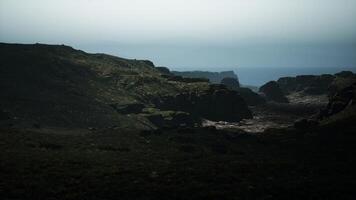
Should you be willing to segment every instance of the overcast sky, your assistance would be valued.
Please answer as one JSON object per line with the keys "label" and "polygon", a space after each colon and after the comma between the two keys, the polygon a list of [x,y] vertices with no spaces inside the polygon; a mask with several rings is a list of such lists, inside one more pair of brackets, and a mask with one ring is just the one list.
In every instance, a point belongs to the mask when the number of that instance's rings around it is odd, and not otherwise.
{"label": "overcast sky", "polygon": [[124,57],[151,59],[157,65],[169,66],[176,69],[201,68],[258,67],[356,67],[356,0],[0,0],[0,42],[67,44],[91,52],[105,52]]}

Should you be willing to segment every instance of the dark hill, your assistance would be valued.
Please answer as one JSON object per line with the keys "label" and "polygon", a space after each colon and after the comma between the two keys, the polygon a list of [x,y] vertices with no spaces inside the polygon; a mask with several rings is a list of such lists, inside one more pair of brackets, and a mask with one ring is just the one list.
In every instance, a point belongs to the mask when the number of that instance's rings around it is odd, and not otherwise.
{"label": "dark hill", "polygon": [[[103,54],[91,54],[62,45],[54,45],[36,44],[32,45],[12,44],[0,44],[1,65],[0,70],[0,85],[1,91],[0,108],[10,115],[13,124],[20,126],[26,126],[36,124],[40,124],[48,126],[71,127],[105,127],[142,128],[155,126],[148,119],[147,115],[167,115],[156,109],[151,100],[164,96],[170,96],[174,97],[182,93],[203,92],[212,90],[208,82],[196,80],[172,80],[162,74],[151,61],[144,60],[126,59]],[[233,104],[238,104],[238,108],[244,108],[234,113],[236,120],[252,116],[244,102],[238,98]],[[222,102],[209,106],[205,105],[201,107],[218,109],[222,111],[230,109]],[[193,114],[200,118],[209,116],[198,112]],[[217,117],[213,119],[224,120],[224,116]],[[141,111],[148,107],[151,112]],[[202,105],[207,102],[194,102]],[[214,99],[206,101],[215,103]],[[222,95],[217,99],[225,99]],[[166,119],[172,119],[171,115]],[[209,109],[204,111],[210,113]],[[171,110],[168,107],[165,111]]]}

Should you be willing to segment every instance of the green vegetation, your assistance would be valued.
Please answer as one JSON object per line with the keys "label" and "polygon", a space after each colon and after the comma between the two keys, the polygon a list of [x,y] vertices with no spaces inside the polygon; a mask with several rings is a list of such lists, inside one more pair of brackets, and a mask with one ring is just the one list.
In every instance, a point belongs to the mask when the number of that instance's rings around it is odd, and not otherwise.
{"label": "green vegetation", "polygon": [[142,124],[139,120],[140,116],[128,116],[116,112],[110,105],[124,106],[135,103],[139,103],[152,108],[151,100],[160,96],[175,95],[184,92],[191,92],[204,90],[209,88],[209,84],[205,82],[198,82],[190,83],[167,80],[153,65],[150,61],[136,60],[130,60],[103,54],[90,54],[65,46],[36,44],[30,45],[0,44],[0,52],[2,56],[2,64],[0,76],[0,84],[2,88],[0,103],[2,109],[6,109],[16,121],[12,122],[19,126],[29,126],[25,124],[39,123],[43,126],[74,127],[80,128],[93,127],[108,127],[117,126],[125,128],[130,127],[134,129],[149,128],[146,123]]}

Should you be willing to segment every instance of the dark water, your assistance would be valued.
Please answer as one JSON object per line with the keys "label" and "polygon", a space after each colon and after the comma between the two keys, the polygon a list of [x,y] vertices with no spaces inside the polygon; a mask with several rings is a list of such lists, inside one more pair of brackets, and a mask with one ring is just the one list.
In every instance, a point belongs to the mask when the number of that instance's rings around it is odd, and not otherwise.
{"label": "dark water", "polygon": [[267,82],[271,80],[276,80],[281,77],[287,76],[306,75],[334,74],[344,70],[352,71],[356,74],[356,68],[347,67],[343,68],[337,67],[338,68],[326,67],[320,67],[298,68],[255,68],[242,67],[237,69],[233,69],[238,76],[241,83],[247,85],[260,86]]}

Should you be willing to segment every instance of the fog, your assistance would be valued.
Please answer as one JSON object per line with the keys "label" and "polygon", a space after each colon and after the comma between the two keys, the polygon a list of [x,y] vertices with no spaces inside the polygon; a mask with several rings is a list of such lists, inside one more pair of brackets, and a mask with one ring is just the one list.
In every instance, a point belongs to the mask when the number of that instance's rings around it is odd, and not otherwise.
{"label": "fog", "polygon": [[40,43],[65,44],[91,52],[103,52],[129,58],[150,59],[157,65],[167,66],[176,69],[198,69],[244,67],[356,67],[356,5],[356,0],[302,0],[296,1],[274,0],[169,0],[75,0],[0,0],[0,41],[15,43]]}

